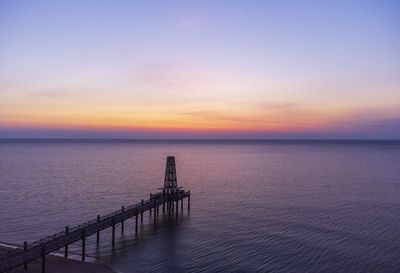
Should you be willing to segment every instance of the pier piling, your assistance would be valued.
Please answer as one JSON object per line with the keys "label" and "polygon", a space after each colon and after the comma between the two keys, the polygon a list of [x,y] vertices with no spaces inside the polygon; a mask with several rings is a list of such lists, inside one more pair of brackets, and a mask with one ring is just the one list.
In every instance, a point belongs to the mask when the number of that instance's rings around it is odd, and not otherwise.
{"label": "pier piling", "polygon": [[41,259],[42,269],[42,273],[45,273],[46,271],[45,261],[46,251],[46,245],[42,245],[41,248]]}
{"label": "pier piling", "polygon": [[190,191],[188,191],[188,210],[190,210]]}
{"label": "pier piling", "polygon": [[[135,234],[139,233],[138,232],[138,214],[136,214],[135,227]],[[141,215],[143,215],[142,213]]]}
{"label": "pier piling", "polygon": [[157,215],[156,210],[156,204],[154,200],[154,224],[156,224],[156,219]]}
{"label": "pier piling", "polygon": [[[143,222],[143,210],[141,213],[141,222]],[[142,198],[141,202],[142,206],[144,205],[144,201]]]}
{"label": "pier piling", "polygon": [[[122,220],[121,223],[121,233],[124,233],[124,220]],[[124,210],[124,206],[122,206],[122,213],[124,213],[125,209]]]}
{"label": "pier piling", "polygon": [[[24,252],[28,251],[27,250],[27,241],[24,241],[24,245],[23,243],[24,248]],[[24,264],[24,268],[26,271],[27,267],[27,262],[25,262]]]}
{"label": "pier piling", "polygon": [[[65,245],[64,253],[64,257],[68,257],[68,244]],[[65,235],[67,236],[69,233],[69,226],[66,226],[65,229]]]}
{"label": "pier piling", "polygon": [[113,217],[112,220],[112,244],[114,247],[115,241],[115,217]]}
{"label": "pier piling", "polygon": [[[96,243],[99,244],[100,236],[100,231],[99,229],[96,233]],[[97,215],[97,223],[101,222],[100,221],[100,215]]]}
{"label": "pier piling", "polygon": [[86,244],[85,243],[86,231],[84,228],[82,231],[82,252],[81,254],[82,258],[81,256],[82,261],[85,261],[85,251],[86,247],[85,249]]}

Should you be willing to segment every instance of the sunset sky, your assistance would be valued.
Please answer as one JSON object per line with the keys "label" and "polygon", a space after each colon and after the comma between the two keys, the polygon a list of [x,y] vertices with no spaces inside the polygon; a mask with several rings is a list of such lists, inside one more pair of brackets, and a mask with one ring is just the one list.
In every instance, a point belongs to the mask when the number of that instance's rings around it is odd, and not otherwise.
{"label": "sunset sky", "polygon": [[294,1],[34,1],[2,0],[0,4],[0,137],[51,137],[170,138],[383,138],[400,139],[400,1]]}

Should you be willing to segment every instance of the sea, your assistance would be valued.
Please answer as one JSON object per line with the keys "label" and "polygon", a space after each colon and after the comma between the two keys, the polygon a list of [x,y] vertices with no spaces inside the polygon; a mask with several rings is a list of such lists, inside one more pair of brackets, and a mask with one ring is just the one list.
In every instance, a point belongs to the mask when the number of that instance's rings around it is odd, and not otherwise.
{"label": "sea", "polygon": [[[176,157],[178,185],[191,192],[190,211],[185,200],[183,210],[179,207],[178,218],[159,213],[157,226],[153,222],[153,216],[146,213],[136,235],[134,219],[126,221],[124,233],[116,226],[116,244],[112,246],[110,229],[100,232],[100,243],[96,245],[96,235],[86,239],[87,260],[109,266],[118,273],[141,272],[332,272],[400,272],[400,141],[312,140],[86,140],[0,140],[0,241],[20,245],[25,241],[31,242],[95,218],[99,214],[106,214],[148,198],[150,193],[163,186],[166,158],[171,155]],[[70,248],[71,257],[79,259],[81,242],[76,242]]]}

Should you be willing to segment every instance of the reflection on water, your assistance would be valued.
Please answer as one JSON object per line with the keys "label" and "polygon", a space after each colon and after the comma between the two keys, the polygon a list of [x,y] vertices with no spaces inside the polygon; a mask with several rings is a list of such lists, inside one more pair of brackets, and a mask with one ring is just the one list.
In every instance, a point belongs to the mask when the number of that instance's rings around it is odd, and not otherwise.
{"label": "reflection on water", "polygon": [[[153,226],[152,216],[145,214],[137,237],[134,232],[134,220],[126,221],[124,234],[117,228],[117,240],[113,250],[111,243],[111,229],[101,232],[100,245],[96,246],[95,236],[89,237],[87,244],[88,255],[95,261],[107,263],[120,272],[178,271],[305,272],[400,272],[400,248],[398,231],[400,227],[400,142],[292,142],[288,141],[256,142],[204,142],[54,141],[1,141],[0,146],[0,204],[1,210],[0,241],[13,242],[30,241],[63,230],[65,225],[73,225],[87,220],[98,214],[105,214],[148,197],[149,193],[162,186],[166,156],[172,154],[176,156],[179,184],[192,191],[190,215],[185,207],[178,220],[161,215],[157,227]],[[79,242],[70,250],[80,255]]]}

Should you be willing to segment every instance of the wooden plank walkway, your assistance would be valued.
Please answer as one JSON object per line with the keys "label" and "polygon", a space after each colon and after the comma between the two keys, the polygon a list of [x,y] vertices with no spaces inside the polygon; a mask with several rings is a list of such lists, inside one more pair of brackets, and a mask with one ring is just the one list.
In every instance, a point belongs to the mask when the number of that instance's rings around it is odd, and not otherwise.
{"label": "wooden plank walkway", "polygon": [[143,212],[154,210],[154,224],[158,218],[156,216],[159,212],[159,207],[162,205],[164,213],[167,208],[167,213],[174,214],[178,214],[179,207],[178,206],[180,200],[182,208],[184,198],[188,198],[188,209],[190,209],[190,191],[186,191],[177,189],[160,192],[155,194],[150,194],[150,198],[125,208],[103,216],[97,216],[97,218],[71,228],[67,226],[65,231],[60,232],[29,244],[25,242],[24,247],[1,252],[0,257],[0,272],[4,272],[12,269],[18,266],[25,265],[31,261],[42,258],[42,272],[45,272],[45,256],[62,248],[65,248],[65,256],[68,257],[68,245],[78,241],[82,239],[82,260],[85,260],[85,238],[96,233],[97,235],[97,243],[99,240],[99,234],[101,230],[112,227],[112,241],[114,244],[115,238],[115,225],[120,223],[123,230],[123,224],[125,220],[135,217],[136,221],[135,231],[138,232],[138,220],[139,214],[143,220]]}

